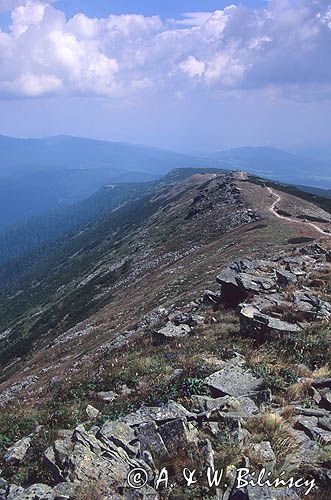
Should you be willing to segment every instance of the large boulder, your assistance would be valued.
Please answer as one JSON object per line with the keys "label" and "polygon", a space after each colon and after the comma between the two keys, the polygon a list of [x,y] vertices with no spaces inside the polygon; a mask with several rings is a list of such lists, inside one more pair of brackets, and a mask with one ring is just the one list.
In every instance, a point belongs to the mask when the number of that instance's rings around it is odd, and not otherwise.
{"label": "large boulder", "polygon": [[262,313],[253,305],[242,304],[239,315],[240,321],[240,332],[244,335],[262,341],[269,339],[278,339],[290,334],[297,334],[302,331],[302,327],[297,324],[287,322],[275,317]]}
{"label": "large boulder", "polygon": [[213,396],[218,397],[227,395],[236,397],[241,396],[253,396],[261,391],[265,389],[263,380],[257,378],[250,372],[235,364],[227,363],[225,367],[206,378],[204,382],[209,388]]}
{"label": "large boulder", "polygon": [[158,345],[165,344],[174,340],[178,340],[182,339],[189,334],[191,330],[190,326],[186,324],[182,324],[176,325],[169,321],[164,327],[154,332],[154,342]]}
{"label": "large boulder", "polygon": [[227,268],[216,277],[216,281],[221,285],[221,298],[224,303],[228,305],[236,305],[238,304],[247,297],[247,292],[246,292],[240,288],[236,279],[238,273],[234,270],[230,268]]}

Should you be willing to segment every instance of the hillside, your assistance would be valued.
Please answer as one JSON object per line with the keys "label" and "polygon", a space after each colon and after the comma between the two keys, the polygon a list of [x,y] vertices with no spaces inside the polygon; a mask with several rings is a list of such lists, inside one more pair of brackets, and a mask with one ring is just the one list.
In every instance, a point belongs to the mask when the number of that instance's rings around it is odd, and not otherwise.
{"label": "hillside", "polygon": [[215,153],[209,156],[220,162],[221,166],[226,169],[247,171],[253,174],[291,184],[307,184],[320,188],[327,188],[331,187],[331,166],[330,162],[289,153],[276,148],[264,147],[241,147],[233,149],[221,151]]}
{"label": "hillside", "polygon": [[90,195],[103,185],[111,183],[136,182],[150,181],[158,178],[175,168],[204,166],[208,167],[217,166],[217,160],[203,159],[144,146],[64,136],[41,139],[19,139],[0,136],[0,228],[65,205],[72,204]]}
{"label": "hillside", "polygon": [[[247,462],[252,470],[267,464],[277,477],[285,463],[288,471],[316,482],[316,495],[327,494],[329,467],[330,372],[330,245],[331,215],[318,205],[273,185],[262,184],[243,173],[195,173],[187,177],[179,170],[164,177],[151,192],[143,192],[61,241],[26,268],[13,274],[2,289],[0,300],[0,390],[1,477],[5,498],[60,498],[60,492],[68,498],[133,498],[126,481],[129,471],[140,466],[148,476],[145,488],[140,491],[140,498],[239,498],[231,469]],[[192,469],[195,463],[225,469],[227,481],[210,490],[203,481],[188,492],[178,472],[182,465]],[[177,488],[169,492],[155,490],[155,477],[166,464]],[[293,499],[304,495],[303,489],[290,489]],[[246,498],[253,498],[254,491],[247,487]]]}

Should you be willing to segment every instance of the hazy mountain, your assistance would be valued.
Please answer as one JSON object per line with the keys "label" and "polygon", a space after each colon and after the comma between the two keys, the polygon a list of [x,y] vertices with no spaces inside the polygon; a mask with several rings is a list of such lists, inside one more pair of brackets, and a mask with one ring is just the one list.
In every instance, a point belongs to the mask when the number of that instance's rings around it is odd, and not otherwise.
{"label": "hazy mountain", "polygon": [[308,193],[318,196],[329,198],[331,198],[331,189],[324,189],[308,186],[303,186],[299,185],[298,188],[299,189]]}
{"label": "hazy mountain", "polygon": [[62,205],[74,203],[88,196],[105,184],[116,182],[141,182],[156,179],[174,168],[202,166],[211,167],[218,162],[144,146],[63,136],[40,139],[17,139],[0,136],[0,228]]}
{"label": "hazy mountain", "polygon": [[219,160],[223,168],[230,169],[238,169],[269,178],[276,179],[284,182],[300,184],[310,184],[319,188],[331,187],[331,160],[330,162],[297,155],[283,151],[279,149],[266,147],[241,147],[233,149],[221,151],[212,154],[211,158]]}

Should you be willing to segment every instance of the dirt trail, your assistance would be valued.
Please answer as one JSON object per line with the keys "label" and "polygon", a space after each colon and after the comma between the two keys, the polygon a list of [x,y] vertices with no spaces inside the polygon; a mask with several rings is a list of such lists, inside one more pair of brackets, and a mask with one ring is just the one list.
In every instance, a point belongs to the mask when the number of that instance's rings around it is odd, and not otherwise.
{"label": "dirt trail", "polygon": [[272,204],[269,209],[276,217],[281,219],[286,220],[292,223],[295,223],[303,225],[308,225],[312,227],[320,233],[324,235],[329,235],[329,233],[328,233],[319,227],[315,224],[311,222],[305,222],[300,220],[296,220],[292,218],[280,215],[275,209],[277,204],[282,200],[282,197],[273,191],[273,189],[269,187],[267,187],[268,190],[272,195],[276,197],[275,201]]}

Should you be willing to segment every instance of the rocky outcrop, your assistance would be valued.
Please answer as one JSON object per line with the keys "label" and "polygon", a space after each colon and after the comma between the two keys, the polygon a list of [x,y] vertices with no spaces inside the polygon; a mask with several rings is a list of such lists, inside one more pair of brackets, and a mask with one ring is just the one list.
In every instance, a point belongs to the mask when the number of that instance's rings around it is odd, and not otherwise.
{"label": "rocky outcrop", "polygon": [[4,455],[4,461],[8,463],[18,464],[23,461],[29,448],[31,444],[31,437],[24,437],[13,445],[7,451]]}
{"label": "rocky outcrop", "polygon": [[[218,359],[214,369],[204,374],[200,393],[159,406],[144,406],[115,420],[105,420],[92,405],[87,408],[88,421],[72,430],[62,430],[44,455],[45,463],[53,480],[49,485],[37,484],[24,488],[0,480],[0,499],[13,500],[73,500],[77,495],[77,487],[92,482],[104,482],[110,490],[109,499],[160,498],[160,492],[156,490],[156,481],[163,466],[177,460],[180,468],[185,457],[201,468],[217,465],[220,444],[228,443],[238,451],[237,462],[249,467],[255,464],[263,464],[267,471],[274,473],[279,466],[278,441],[270,435],[255,433],[251,423],[269,414],[278,417],[283,409],[271,392],[262,376],[256,376],[249,368],[244,357],[236,354],[233,349],[227,360]],[[219,292],[206,291],[197,314],[197,304],[180,312],[173,306],[145,317],[144,322],[112,339],[102,350],[108,353],[118,347],[122,347],[145,327],[158,345],[178,340],[185,341],[198,325],[204,325],[205,306],[235,305],[240,319],[240,333],[260,341],[279,339],[286,335],[299,336],[310,322],[330,318],[331,312],[330,304],[309,283],[309,275],[321,270],[326,261],[326,253],[315,245],[303,255],[299,250],[290,256],[281,255],[272,260],[240,260],[233,263],[216,278],[221,287]],[[306,405],[301,401],[290,401],[288,410],[292,417],[286,425],[287,435],[280,438],[293,440],[293,449],[286,465],[291,472],[307,462],[313,463],[324,481],[330,477],[330,465],[322,458],[331,447],[331,378],[309,379],[299,380],[307,385],[310,399]],[[254,488],[236,489],[233,465],[225,468],[227,487],[223,483],[215,494],[223,500],[241,498],[300,498],[303,492],[292,489]],[[30,442],[27,436],[7,450],[5,461],[13,464],[23,461]],[[146,476],[146,486],[137,492],[128,486],[128,475],[138,467]],[[97,393],[98,400],[111,405],[114,399],[122,397],[119,389],[118,394],[111,391]],[[183,369],[174,369],[173,380],[182,376]]]}
{"label": "rocky outcrop", "polygon": [[[314,280],[315,273],[328,276],[325,267],[327,260],[327,253],[317,245],[312,245],[306,249],[306,254],[302,255],[301,248],[292,256],[284,255],[268,260],[257,260],[253,261],[246,259],[235,261],[216,277],[216,281],[221,285],[220,296],[220,303],[229,306],[238,306],[242,334],[254,338],[259,341],[281,337],[290,334],[294,335],[298,334],[314,321],[331,319],[331,304],[320,296],[315,284],[328,285],[322,280]],[[215,305],[219,302],[214,300]]]}

